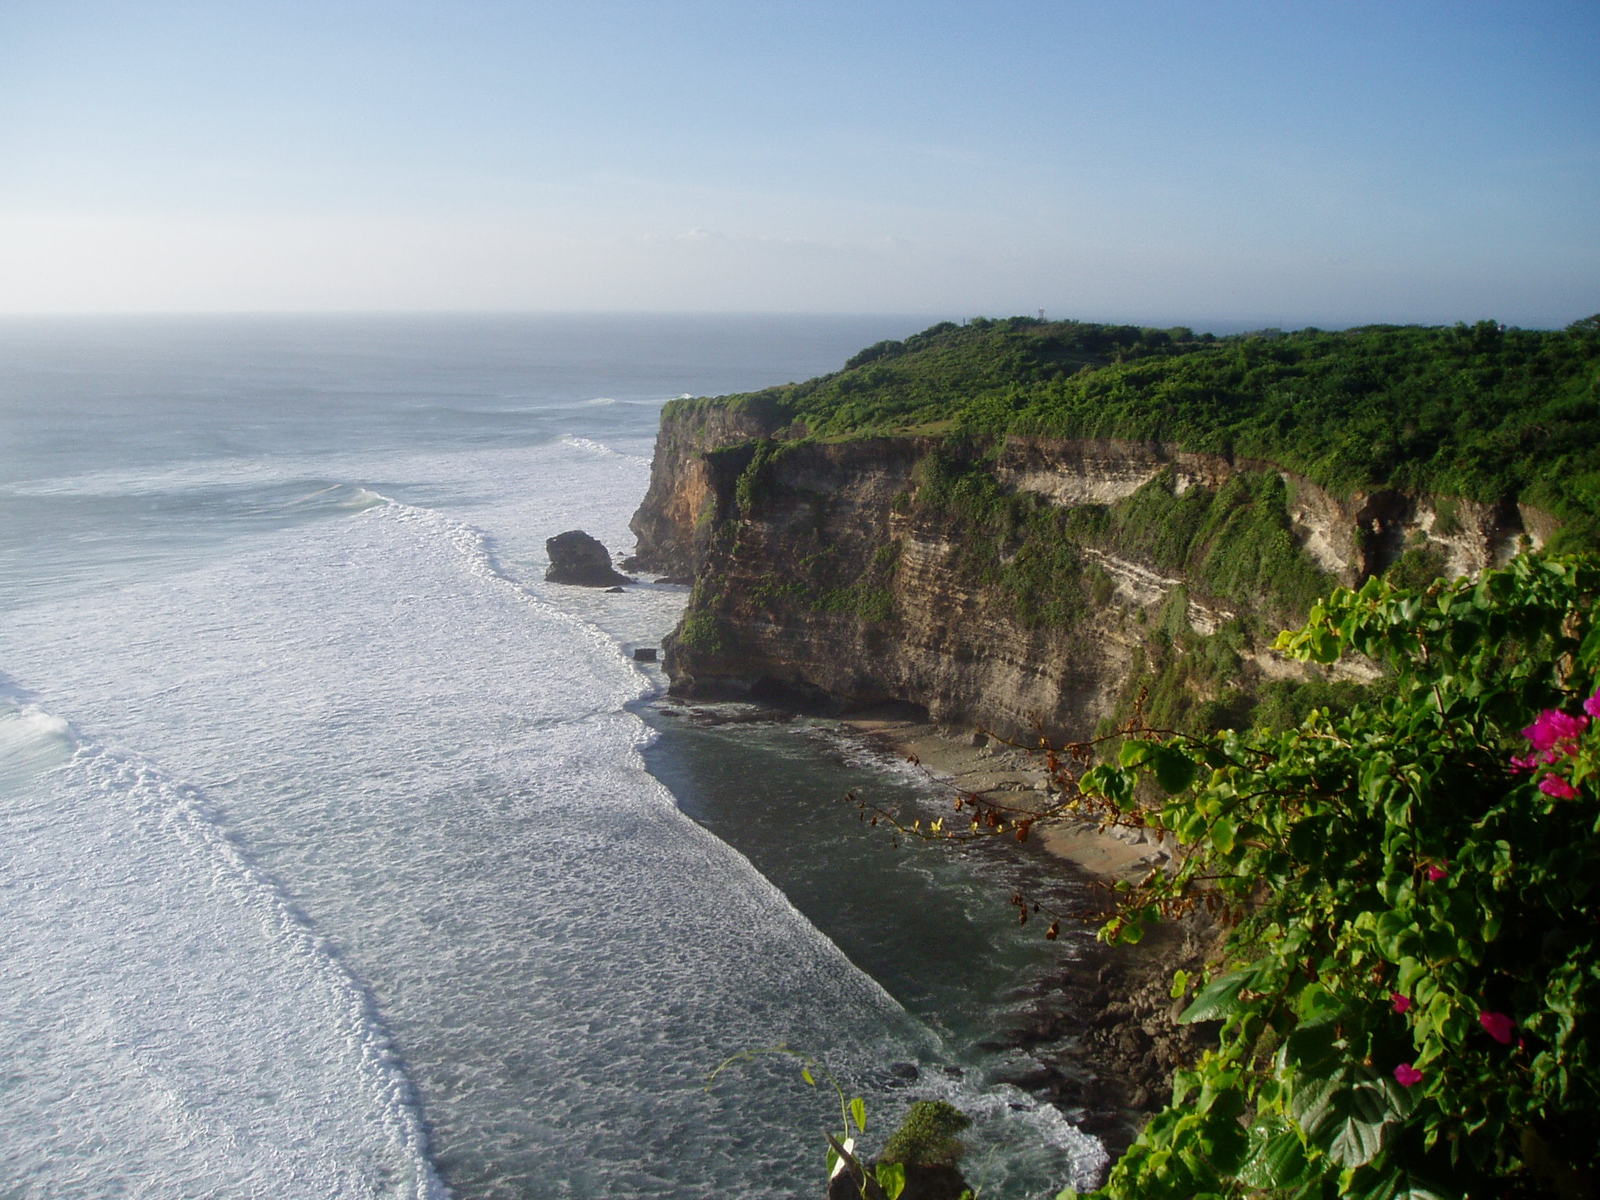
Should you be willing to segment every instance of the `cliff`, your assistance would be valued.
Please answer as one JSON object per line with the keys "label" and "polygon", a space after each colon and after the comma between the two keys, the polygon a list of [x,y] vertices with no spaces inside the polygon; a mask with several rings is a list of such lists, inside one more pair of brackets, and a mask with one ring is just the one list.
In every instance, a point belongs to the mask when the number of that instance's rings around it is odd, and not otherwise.
{"label": "cliff", "polygon": [[1010,436],[986,442],[913,434],[811,440],[772,407],[758,413],[702,402],[674,407],[664,418],[648,495],[632,525],[640,540],[634,566],[697,581],[684,621],[668,645],[667,668],[679,693],[809,701],[851,708],[902,702],[920,707],[941,723],[1019,733],[1034,728],[1079,737],[1127,710],[1139,685],[1169,675],[1169,705],[1191,710],[1296,674],[1262,647],[1320,591],[1398,566],[1448,574],[1471,573],[1546,539],[1552,519],[1530,508],[1381,490],[1340,496],[1272,463],[1191,452],[1157,442]]}
{"label": "cliff", "polygon": [[673,401],[666,409],[656,443],[648,492],[629,525],[637,538],[637,552],[624,563],[626,569],[656,572],[675,579],[690,580],[703,561],[719,508],[715,492],[718,485],[707,454],[771,437],[785,428],[786,419],[773,405],[736,398]]}
{"label": "cliff", "polygon": [[[1015,321],[933,329],[864,351],[833,376],[747,396],[674,402],[665,411],[648,494],[632,525],[639,542],[631,567],[694,581],[693,596],[665,654],[674,692],[853,708],[914,707],[939,724],[1078,741],[1139,715],[1150,727],[1192,731],[1295,728],[1311,707],[1343,707],[1377,667],[1343,658],[1337,671],[1289,663],[1269,650],[1277,629],[1298,625],[1321,595],[1380,573],[1408,586],[1479,571],[1544,544],[1570,549],[1600,545],[1600,328],[1532,335],[1487,323],[1450,330],[1380,329],[1219,340],[1173,331]],[[1174,1024],[1173,968],[1199,972],[1222,934],[1201,905],[1139,947],[1109,947],[1041,985],[1039,1010],[997,1044],[1027,1047],[1042,1067],[1020,1083],[1064,1104],[1118,1152],[1167,1093],[1168,1072],[1193,1058],[1209,1027]]]}

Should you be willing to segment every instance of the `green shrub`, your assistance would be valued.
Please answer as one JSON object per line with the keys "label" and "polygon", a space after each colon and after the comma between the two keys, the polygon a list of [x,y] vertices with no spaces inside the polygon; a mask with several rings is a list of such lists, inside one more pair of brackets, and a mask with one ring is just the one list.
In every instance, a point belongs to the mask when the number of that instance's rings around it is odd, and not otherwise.
{"label": "green shrub", "polygon": [[[720,405],[774,422],[799,421],[814,435],[834,436],[938,425],[992,440],[1013,434],[1157,441],[1188,449],[1274,462],[1340,494],[1385,487],[1493,502],[1512,497],[1543,507],[1565,522],[1556,539],[1571,550],[1600,546],[1600,493],[1593,466],[1600,437],[1600,339],[1581,327],[1558,332],[1503,329],[1489,321],[1455,327],[1373,326],[1336,332],[1317,330],[1198,338],[1188,331],[1013,318],[934,327],[897,344],[879,344],[834,374],[741,397],[673,402],[669,414]],[[1441,506],[1440,534],[1448,537],[1451,521]]]}
{"label": "green shrub", "polygon": [[[1600,993],[1600,688],[1600,559],[1522,557],[1503,570],[1410,592],[1377,578],[1318,603],[1303,628],[1278,640],[1287,655],[1321,664],[1355,652],[1388,667],[1389,687],[1366,695],[1341,715],[1317,709],[1294,729],[1173,738],[1133,736],[1081,778],[1086,805],[1167,831],[1186,849],[1180,861],[1128,890],[1104,937],[1136,941],[1149,922],[1203,900],[1236,919],[1223,958],[1181,1018],[1220,1023],[1217,1047],[1175,1078],[1172,1104],[1152,1119],[1096,1195],[1113,1200],[1269,1195],[1328,1197],[1579,1196],[1600,1169],[1600,1040],[1594,1037]],[[1167,798],[1146,810],[1137,798],[1157,787]],[[1173,996],[1191,989],[1181,972]]]}
{"label": "green shrub", "polygon": [[676,632],[677,642],[684,647],[706,653],[718,653],[725,647],[720,621],[708,612],[691,610],[683,618]]}
{"label": "green shrub", "polygon": [[887,1140],[879,1157],[880,1161],[925,1166],[955,1166],[966,1149],[957,1136],[970,1125],[970,1118],[948,1102],[922,1100],[913,1103],[900,1127]]}

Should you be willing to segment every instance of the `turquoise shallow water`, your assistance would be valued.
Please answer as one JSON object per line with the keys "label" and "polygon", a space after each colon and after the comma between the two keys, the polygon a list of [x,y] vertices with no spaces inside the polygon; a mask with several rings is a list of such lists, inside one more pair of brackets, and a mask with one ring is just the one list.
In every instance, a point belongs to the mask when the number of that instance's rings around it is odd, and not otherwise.
{"label": "turquoise shallow water", "polygon": [[1098,1150],[1053,1113],[985,1082],[986,1064],[965,1049],[997,995],[1042,959],[1040,946],[1011,936],[980,863],[890,856],[836,805],[844,786],[915,789],[797,729],[656,736],[638,709],[662,684],[626,652],[659,641],[684,601],[682,589],[646,584],[614,597],[544,584],[544,538],[580,526],[625,551],[627,518],[643,493],[660,405],[672,395],[736,390],[830,370],[861,345],[916,328],[884,321],[676,318],[243,319],[0,321],[0,929],[8,944],[0,1052],[0,1197],[550,1197],[814,1194],[827,1105],[774,1060],[703,1081],[728,1054],[783,1042],[821,1056],[885,1118],[909,1097],[881,1069],[899,1061],[977,1112],[994,1148],[977,1152],[990,1196],[1040,1194],[1091,1168]]}

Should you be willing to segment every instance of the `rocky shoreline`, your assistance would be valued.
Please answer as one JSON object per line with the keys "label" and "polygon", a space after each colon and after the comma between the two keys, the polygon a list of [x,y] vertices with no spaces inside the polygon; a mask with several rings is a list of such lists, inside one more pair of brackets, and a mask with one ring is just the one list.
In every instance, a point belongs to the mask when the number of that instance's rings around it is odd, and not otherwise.
{"label": "rocky shoreline", "polygon": [[[1187,1002],[1169,994],[1174,970],[1198,971],[1218,947],[1220,932],[1203,914],[1156,927],[1136,947],[1084,942],[1077,958],[1017,987],[1010,996],[1021,1008],[984,1048],[1024,1050],[1039,1065],[1007,1081],[1059,1107],[1076,1125],[1102,1140],[1114,1160],[1169,1098],[1172,1072],[1192,1060],[1210,1039],[1211,1029],[1175,1022]],[[957,793],[975,793],[1011,807],[1037,809],[1052,801],[1045,770],[1021,751],[980,734],[960,736],[916,720],[887,716],[850,718],[843,725],[882,750],[920,764],[935,781]],[[1120,879],[1138,879],[1169,854],[1142,831],[1102,830],[1092,821],[1042,823],[1033,833],[1042,848],[1062,864],[1061,893],[1087,879],[1108,886]],[[1049,908],[1051,880],[1043,878],[1036,899]]]}

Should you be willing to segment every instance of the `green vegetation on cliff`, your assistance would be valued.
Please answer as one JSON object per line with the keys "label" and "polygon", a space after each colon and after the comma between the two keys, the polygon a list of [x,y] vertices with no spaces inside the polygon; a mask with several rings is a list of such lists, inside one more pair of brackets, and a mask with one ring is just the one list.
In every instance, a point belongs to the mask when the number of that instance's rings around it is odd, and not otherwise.
{"label": "green vegetation on cliff", "polygon": [[1600,322],[1591,317],[1559,332],[1504,328],[1491,321],[1448,327],[1373,326],[1343,331],[1266,332],[1218,338],[1189,331],[1015,318],[939,325],[902,342],[877,344],[830,376],[744,396],[681,404],[718,404],[801,425],[813,436],[843,436],[940,427],[982,437],[1007,434],[1151,440],[1191,450],[1273,462],[1339,493],[1385,487],[1494,502],[1513,497],[1547,510],[1565,522],[1557,544],[1576,547],[1600,546]]}

